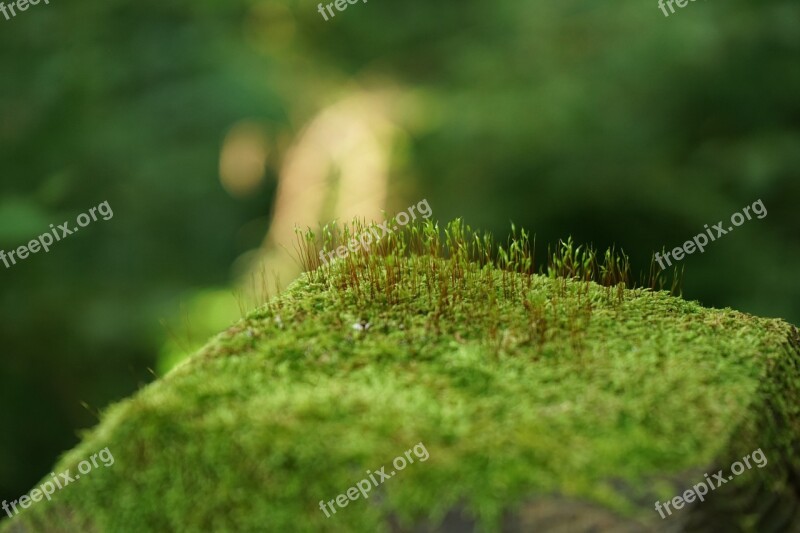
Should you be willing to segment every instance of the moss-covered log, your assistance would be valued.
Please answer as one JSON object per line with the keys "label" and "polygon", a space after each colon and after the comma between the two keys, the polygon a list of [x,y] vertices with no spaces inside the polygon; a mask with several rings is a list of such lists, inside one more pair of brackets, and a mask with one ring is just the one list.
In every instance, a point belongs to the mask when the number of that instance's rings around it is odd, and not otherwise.
{"label": "moss-covered log", "polygon": [[[450,226],[446,243],[439,242],[429,227],[410,237],[395,236],[327,265],[316,264],[286,291],[214,339],[190,360],[105,413],[100,424],[53,469],[76,471],[78,462],[107,447],[116,459],[112,467],[97,469],[6,523],[5,531],[364,531],[788,531],[799,527],[800,360],[797,329],[783,321],[712,309],[654,290],[628,287],[612,271],[610,288],[597,283],[609,271],[588,263],[569,269],[570,261],[550,262],[550,276],[532,273],[531,251],[518,243],[494,254]],[[662,518],[653,506],[680,494],[759,448],[769,462],[748,468],[708,495]],[[420,442],[429,454],[346,506],[323,512],[319,503],[331,501]]]}

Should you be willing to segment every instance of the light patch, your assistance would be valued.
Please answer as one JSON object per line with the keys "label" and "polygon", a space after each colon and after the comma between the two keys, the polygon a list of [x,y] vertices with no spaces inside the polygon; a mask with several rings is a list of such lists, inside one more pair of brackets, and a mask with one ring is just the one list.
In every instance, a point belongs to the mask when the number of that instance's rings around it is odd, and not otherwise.
{"label": "light patch", "polygon": [[231,196],[238,198],[245,197],[255,192],[264,179],[266,162],[268,154],[268,139],[262,126],[255,122],[249,121],[241,121],[231,128],[224,141],[220,156],[219,172],[222,185]]}

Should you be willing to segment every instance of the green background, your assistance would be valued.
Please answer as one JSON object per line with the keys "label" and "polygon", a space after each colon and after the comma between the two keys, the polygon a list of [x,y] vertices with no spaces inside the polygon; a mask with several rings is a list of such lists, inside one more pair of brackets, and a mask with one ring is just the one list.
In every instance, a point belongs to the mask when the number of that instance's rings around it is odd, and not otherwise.
{"label": "green background", "polygon": [[[0,499],[16,499],[49,471],[57,456],[78,442],[78,431],[96,424],[98,410],[138,389],[240,314],[233,293],[242,258],[261,246],[268,229],[282,163],[309,123],[337,101],[390,93],[385,108],[398,133],[385,148],[390,157],[387,210],[393,214],[427,197],[437,220],[459,217],[503,239],[511,221],[536,233],[540,245],[568,235],[601,248],[616,242],[643,268],[661,247],[673,248],[760,198],[769,212],[681,262],[686,265],[685,297],[709,304],[800,323],[800,223],[796,207],[800,183],[800,6],[791,1],[695,2],[666,18],[654,2],[526,1],[360,2],[326,23],[310,2],[181,2],[79,1],[35,5],[0,26],[0,248],[9,250],[107,200],[115,215],[8,269],[0,265]],[[260,181],[245,194],[230,195],[220,181],[220,151],[229,129],[245,120],[262,125],[269,149]]]}

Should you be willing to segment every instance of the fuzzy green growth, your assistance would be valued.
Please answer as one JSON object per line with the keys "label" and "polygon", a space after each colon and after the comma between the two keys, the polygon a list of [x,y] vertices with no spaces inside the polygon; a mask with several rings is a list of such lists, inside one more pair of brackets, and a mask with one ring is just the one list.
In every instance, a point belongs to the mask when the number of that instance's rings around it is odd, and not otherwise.
{"label": "fuzzy green growth", "polygon": [[[108,410],[99,426],[55,466],[59,472],[107,446],[116,457],[114,467],[98,469],[55,495],[53,502],[39,502],[11,523],[21,530],[150,531],[403,531],[423,523],[434,528],[450,513],[492,532],[512,522],[523,530],[535,530],[542,501],[585,502],[604,510],[617,525],[634,521],[649,527],[664,526],[652,502],[671,498],[758,447],[770,461],[767,467],[746,472],[706,502],[678,512],[676,520],[726,520],[738,529],[759,528],[789,496],[789,471],[797,472],[800,384],[796,330],[782,321],[758,318],[730,310],[714,310],[647,288],[627,289],[629,266],[624,257],[561,244],[548,260],[547,275],[535,274],[533,247],[524,232],[501,248],[455,221],[442,232],[432,223],[387,235],[369,247],[322,265],[313,233],[300,234],[298,253],[309,271],[281,295],[243,319],[170,374]],[[356,501],[327,518],[319,507],[380,468],[422,441],[429,454]],[[323,246],[347,241],[368,227],[357,223],[346,229],[322,231]],[[768,493],[774,506],[764,511],[756,505]]]}

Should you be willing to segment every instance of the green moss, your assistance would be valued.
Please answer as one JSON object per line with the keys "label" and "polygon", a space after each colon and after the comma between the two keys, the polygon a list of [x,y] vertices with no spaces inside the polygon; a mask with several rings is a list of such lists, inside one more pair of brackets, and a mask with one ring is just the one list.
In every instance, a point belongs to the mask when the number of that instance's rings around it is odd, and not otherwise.
{"label": "green moss", "polygon": [[[108,446],[116,460],[111,468],[100,467],[8,524],[24,530],[149,531],[389,531],[389,522],[437,524],[449,511],[462,507],[488,530],[497,530],[505,514],[540,498],[556,497],[596,503],[620,517],[659,526],[652,502],[676,496],[728,459],[760,447],[771,461],[768,468],[746,472],[735,483],[784,491],[787,470],[798,467],[791,454],[798,438],[798,360],[792,325],[729,310],[708,309],[658,291],[604,287],[574,274],[571,279],[503,270],[493,263],[453,254],[427,253],[412,246],[401,254],[377,247],[304,275],[280,296],[217,337],[190,360],[105,413],[101,424],[55,466],[58,472]],[[374,491],[370,500],[359,499],[327,519],[317,504],[331,499],[421,441],[429,452],[429,460],[411,465]]]}

